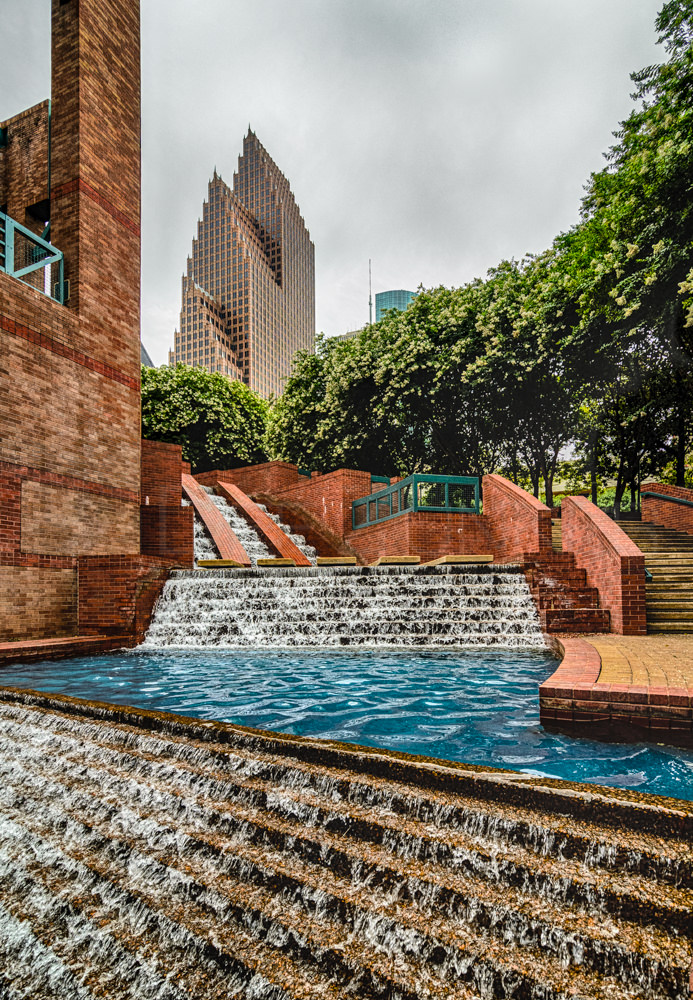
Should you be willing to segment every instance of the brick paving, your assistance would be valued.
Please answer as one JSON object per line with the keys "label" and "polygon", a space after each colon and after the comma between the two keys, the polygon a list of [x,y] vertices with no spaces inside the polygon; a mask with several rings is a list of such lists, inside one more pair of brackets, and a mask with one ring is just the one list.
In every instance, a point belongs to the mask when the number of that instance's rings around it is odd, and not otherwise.
{"label": "brick paving", "polygon": [[693,689],[693,635],[681,634],[667,636],[657,635],[638,637],[609,634],[583,637],[600,653],[601,669],[597,683],[652,688]]}
{"label": "brick paving", "polygon": [[587,736],[595,734],[595,727],[633,731],[661,742],[693,742],[693,635],[651,636],[638,637],[611,634],[580,637],[561,637],[558,644],[562,659],[556,671],[540,687],[540,715],[543,723],[575,726]]}

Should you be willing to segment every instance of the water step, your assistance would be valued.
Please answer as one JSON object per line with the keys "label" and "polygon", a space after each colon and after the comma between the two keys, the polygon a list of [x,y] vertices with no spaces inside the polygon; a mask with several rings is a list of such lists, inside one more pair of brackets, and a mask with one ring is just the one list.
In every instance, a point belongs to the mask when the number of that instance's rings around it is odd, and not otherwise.
{"label": "water step", "polygon": [[691,804],[352,747],[262,734],[233,727],[46,696],[0,693],[0,875],[3,886],[0,928],[3,985],[26,996],[208,998],[234,996],[273,1000],[326,997],[468,1000],[491,998],[685,1000],[689,976],[693,811]]}

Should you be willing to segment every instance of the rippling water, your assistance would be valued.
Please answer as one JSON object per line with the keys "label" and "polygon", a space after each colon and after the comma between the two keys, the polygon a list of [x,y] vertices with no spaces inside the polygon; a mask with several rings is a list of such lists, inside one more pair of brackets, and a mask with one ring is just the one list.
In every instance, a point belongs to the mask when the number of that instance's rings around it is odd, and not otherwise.
{"label": "rippling water", "polygon": [[294,734],[321,737],[574,780],[592,782],[693,799],[693,751],[652,745],[607,743],[546,732],[539,723],[538,685],[555,670],[556,660],[545,652],[486,649],[425,652],[382,650],[211,650],[126,651],[105,656],[7,667],[0,674],[0,683],[225,721]]}

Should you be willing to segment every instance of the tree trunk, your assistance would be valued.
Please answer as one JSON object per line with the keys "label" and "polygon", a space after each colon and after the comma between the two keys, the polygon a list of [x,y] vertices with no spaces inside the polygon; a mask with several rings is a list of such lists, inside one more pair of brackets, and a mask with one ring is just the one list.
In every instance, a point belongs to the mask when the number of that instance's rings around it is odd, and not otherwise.
{"label": "tree trunk", "polygon": [[598,437],[596,429],[590,432],[589,440],[590,462],[590,482],[591,502],[596,505],[598,492],[597,487],[597,447]]}
{"label": "tree trunk", "polygon": [[680,405],[677,410],[676,421],[677,440],[676,447],[676,486],[685,487],[686,430],[686,423],[684,407]]}

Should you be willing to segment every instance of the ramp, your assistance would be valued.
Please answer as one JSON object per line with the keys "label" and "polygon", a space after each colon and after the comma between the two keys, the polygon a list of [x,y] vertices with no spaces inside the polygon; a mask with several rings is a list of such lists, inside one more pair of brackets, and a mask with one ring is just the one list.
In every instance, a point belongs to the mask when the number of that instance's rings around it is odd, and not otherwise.
{"label": "ramp", "polygon": [[311,562],[286,534],[278,526],[270,517],[266,514],[241,490],[232,483],[217,482],[217,487],[223,496],[241,512],[246,516],[265,543],[275,550],[280,557],[293,560],[296,566],[311,566]]}
{"label": "ramp", "polygon": [[250,567],[251,563],[249,556],[236,535],[218,509],[210,500],[207,494],[192,476],[188,474],[182,474],[182,487],[184,492],[193,505],[196,512],[209,532],[222,560],[231,560],[243,567]]}

